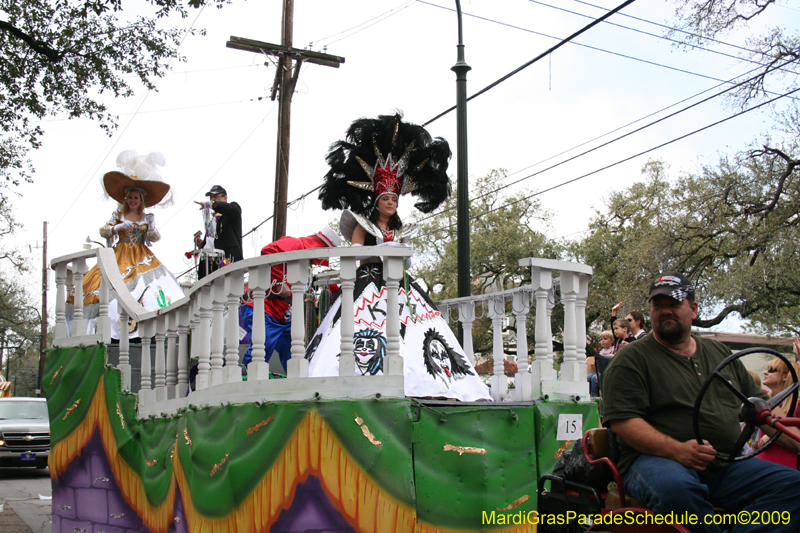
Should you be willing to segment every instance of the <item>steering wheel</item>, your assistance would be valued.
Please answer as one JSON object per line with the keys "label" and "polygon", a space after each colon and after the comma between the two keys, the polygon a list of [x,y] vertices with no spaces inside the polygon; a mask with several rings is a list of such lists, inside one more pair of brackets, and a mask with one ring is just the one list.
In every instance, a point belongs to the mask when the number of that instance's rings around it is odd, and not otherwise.
{"label": "steering wheel", "polygon": [[[772,445],[781,435],[783,431],[777,430],[764,445],[747,454],[739,455],[744,446],[755,432],[759,425],[764,423],[765,415],[769,415],[772,410],[783,402],[791,394],[792,398],[787,418],[794,416],[800,387],[794,365],[782,354],[773,348],[755,347],[742,350],[725,358],[712,372],[707,378],[698,395],[694,406],[692,423],[695,436],[699,444],[704,444],[699,430],[700,408],[705,394],[715,379],[720,380],[742,403],[740,418],[745,424],[736,442],[731,455],[717,453],[717,458],[725,462],[741,461],[754,457]],[[792,385],[767,401],[757,397],[748,398],[721,374],[721,370],[736,360],[753,353],[763,353],[772,355],[784,362],[789,369],[793,380]]]}

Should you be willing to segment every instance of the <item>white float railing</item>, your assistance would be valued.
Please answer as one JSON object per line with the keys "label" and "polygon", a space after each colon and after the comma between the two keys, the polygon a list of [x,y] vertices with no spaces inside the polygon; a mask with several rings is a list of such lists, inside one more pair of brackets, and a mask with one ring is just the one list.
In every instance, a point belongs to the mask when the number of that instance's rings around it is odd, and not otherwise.
{"label": "white float railing", "polygon": [[[585,350],[586,338],[585,312],[588,295],[588,283],[594,273],[591,267],[578,263],[538,258],[526,258],[519,261],[520,266],[531,267],[531,284],[503,291],[435,302],[442,315],[452,318],[452,311],[456,310],[464,333],[463,348],[468,359],[474,364],[472,329],[475,320],[484,316],[492,320],[493,344],[492,350],[494,361],[491,389],[495,401],[505,400],[509,394],[507,379],[504,369],[504,350],[502,334],[502,322],[509,314],[506,309],[506,302],[511,302],[511,313],[517,322],[517,370],[513,400],[528,401],[540,397],[589,399],[589,386],[586,380]],[[556,304],[557,288],[564,308],[563,341],[564,348],[560,379],[554,367],[552,332],[552,310]],[[527,314],[534,312],[535,359],[529,364],[527,337]],[[476,309],[482,309],[484,314],[476,315]],[[554,271],[558,271],[560,276],[554,277]]]}
{"label": "white float railing", "polygon": [[[111,342],[108,300],[116,297],[122,325],[131,317],[138,322],[142,342],[141,385],[139,392],[139,415],[172,413],[191,404],[197,406],[232,402],[298,400],[325,398],[404,397],[403,362],[400,352],[398,289],[403,277],[403,261],[412,254],[411,248],[360,247],[304,250],[258,257],[234,263],[205,277],[189,289],[184,297],[165,308],[149,313],[130,295],[120,274],[113,250],[106,248],[89,250],[53,259],[51,265],[56,271],[57,288],[55,346],[72,346]],[[338,376],[309,378],[309,363],[305,358],[304,291],[309,282],[309,261],[339,256],[343,309],[352,309],[357,256],[383,257],[384,278],[388,289],[387,316],[387,355],[382,376],[355,376],[355,358],[353,351],[354,313],[343,312],[340,323],[342,340]],[[271,280],[271,266],[285,263],[285,280],[291,287],[291,357],[287,365],[287,379],[270,379],[265,357],[264,299],[280,293],[284,280]],[[247,382],[243,382],[238,364],[240,298],[243,294],[245,273],[249,276],[248,286],[254,301],[252,361],[249,366]],[[100,312],[96,334],[87,335],[83,312],[82,278],[86,270],[86,259],[95,256],[101,273]],[[120,355],[118,367],[122,371],[124,389],[130,390],[131,375],[128,330],[122,326],[119,343]],[[188,373],[190,357],[199,359],[195,391],[187,396],[189,386]],[[74,319],[68,332],[66,317],[66,297],[75,290]],[[151,369],[150,350],[151,338],[155,343],[155,366]]]}

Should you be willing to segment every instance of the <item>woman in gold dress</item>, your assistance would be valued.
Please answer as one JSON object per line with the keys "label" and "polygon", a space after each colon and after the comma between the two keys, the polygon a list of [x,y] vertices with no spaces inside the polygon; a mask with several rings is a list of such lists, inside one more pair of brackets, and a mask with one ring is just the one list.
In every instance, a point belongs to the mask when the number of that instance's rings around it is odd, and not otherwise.
{"label": "woman in gold dress", "polygon": [[[163,154],[155,153],[140,157],[130,150],[118,156],[117,163],[121,170],[106,173],[103,178],[103,184],[106,195],[120,203],[109,219],[100,229],[100,233],[114,249],[120,273],[130,293],[149,311],[165,307],[184,296],[184,292],[176,279],[148,247],[152,242],[157,242],[161,237],[156,227],[154,213],[145,213],[145,208],[165,204],[171,201],[170,186],[160,179],[155,167],[164,164]],[[93,333],[99,309],[100,270],[95,266],[85,276],[83,281],[84,297],[84,317],[87,321],[87,334]],[[109,302],[109,313],[113,338],[119,338],[120,326],[116,299]],[[138,337],[138,325],[130,321],[128,325],[130,337]],[[73,307],[68,299],[67,315],[71,318]]]}

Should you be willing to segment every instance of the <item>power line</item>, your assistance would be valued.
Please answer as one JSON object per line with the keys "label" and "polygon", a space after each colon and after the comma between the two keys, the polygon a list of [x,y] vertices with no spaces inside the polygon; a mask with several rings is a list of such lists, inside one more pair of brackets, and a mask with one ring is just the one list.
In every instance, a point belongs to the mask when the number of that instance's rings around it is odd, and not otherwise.
{"label": "power line", "polygon": [[[313,45],[327,40],[355,29],[360,28],[359,30],[352,33],[341,38],[326,44],[325,46],[335,43],[352,36],[387,19],[413,4],[415,0],[409,0],[384,12],[357,25],[328,36],[309,42],[309,49]],[[377,21],[362,28],[361,29],[361,27],[373,21]]]}
{"label": "power line", "polygon": [[[475,198],[472,200],[478,200],[488,195],[512,186],[588,154],[641,131],[700,105],[725,94],[747,83],[760,76],[759,74],[731,86],[726,89],[665,116],[599,145],[524,177],[512,182],[500,186],[491,193],[486,193]],[[570,151],[578,147],[608,135],[607,133],[589,141],[529,166],[525,168],[530,168]],[[714,87],[683,100],[677,104],[672,105],[647,116],[652,116],[681,103],[692,99],[699,95],[730,82],[724,82]],[[436,215],[430,215],[417,221],[422,222],[431,218]],[[439,212],[441,213],[451,211],[456,208],[452,208]],[[628,126],[626,125],[610,132],[616,131]],[[772,69],[773,71],[782,67],[779,66]],[[521,172],[517,170],[514,174]],[[755,69],[747,73],[752,73]],[[642,119],[633,122],[638,122]]]}
{"label": "power line", "polygon": [[[254,128],[250,132],[209,178],[204,182],[200,186],[194,194],[189,198],[193,198],[200,194],[206,187],[211,180],[216,176],[242,147],[275,109],[278,106],[276,102],[263,118],[259,120]],[[164,222],[162,227],[165,226],[174,219],[176,215],[186,207],[192,200],[187,200],[182,206],[175,211],[171,217]]]}
{"label": "power line", "polygon": [[[663,36],[609,21],[605,21],[606,24],[634,32],[679,44],[684,45],[685,43],[678,40]],[[528,2],[581,17],[584,18],[594,19],[591,15],[584,14],[561,7],[552,5],[538,0],[528,0]],[[698,45],[688,45],[693,48],[739,60],[743,59],[738,56],[703,47]],[[744,60],[759,64],[757,61],[745,59]]]}
{"label": "power line", "polygon": [[[494,82],[475,93],[466,99],[469,101],[486,92],[533,64],[552,53],[559,48],[608,18],[622,9],[633,3],[636,0],[627,0],[615,8],[599,18],[575,32],[552,47]],[[457,108],[453,106],[422,125],[426,126]],[[441,7],[422,0],[418,0],[419,2],[435,6],[436,7]]]}
{"label": "power line", "polygon": [[[119,113],[118,116],[129,116],[139,114],[162,113],[195,109],[229,105],[244,103],[257,102],[267,98],[265,97],[256,97],[248,99],[233,101],[212,103],[208,104],[201,104],[197,105],[146,111],[141,111],[130,113]],[[55,119],[38,121],[34,123],[48,123],[66,121],[72,120],[74,123],[75,119],[63,118],[65,119]]]}
{"label": "power line", "polygon": [[[762,52],[753,50],[731,43],[711,38],[701,36],[701,35],[690,32],[635,16],[630,14],[620,13],[621,16],[642,22],[697,38],[700,38],[708,41],[738,49],[749,53],[765,55]],[[581,0],[572,0],[578,3],[605,11],[607,11],[607,8]]]}
{"label": "power line", "polygon": [[[600,168],[548,188],[488,210],[478,215],[470,217],[470,220],[474,220],[491,213],[511,206],[522,201],[527,200],[580,180],[631,160],[696,134],[760,108],[773,103],[782,98],[787,97],[799,91],[800,87],[782,94],[772,99],[761,103],[691,132],[665,142],[649,149],[640,152]],[[428,236],[455,227],[455,223],[450,225],[438,228],[426,234],[420,235],[420,237]]]}

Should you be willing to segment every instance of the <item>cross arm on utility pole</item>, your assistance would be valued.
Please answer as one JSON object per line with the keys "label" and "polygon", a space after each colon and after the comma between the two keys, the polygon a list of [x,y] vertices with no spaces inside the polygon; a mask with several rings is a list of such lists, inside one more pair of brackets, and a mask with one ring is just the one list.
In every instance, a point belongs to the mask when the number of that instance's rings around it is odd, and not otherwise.
{"label": "cross arm on utility pole", "polygon": [[344,57],[308,50],[293,48],[292,40],[293,0],[284,0],[284,10],[282,24],[282,45],[233,36],[226,43],[225,47],[278,57],[275,79],[271,92],[271,100],[275,100],[280,92],[279,115],[278,156],[276,162],[275,221],[273,228],[273,241],[285,235],[287,203],[291,101],[303,62],[337,68],[346,61]]}
{"label": "cross arm on utility pole", "polygon": [[228,40],[225,47],[241,50],[277,56],[281,54],[288,54],[294,59],[316,64],[337,68],[346,61],[344,57],[324,53],[301,49],[239,37],[231,36],[229,42]]}

